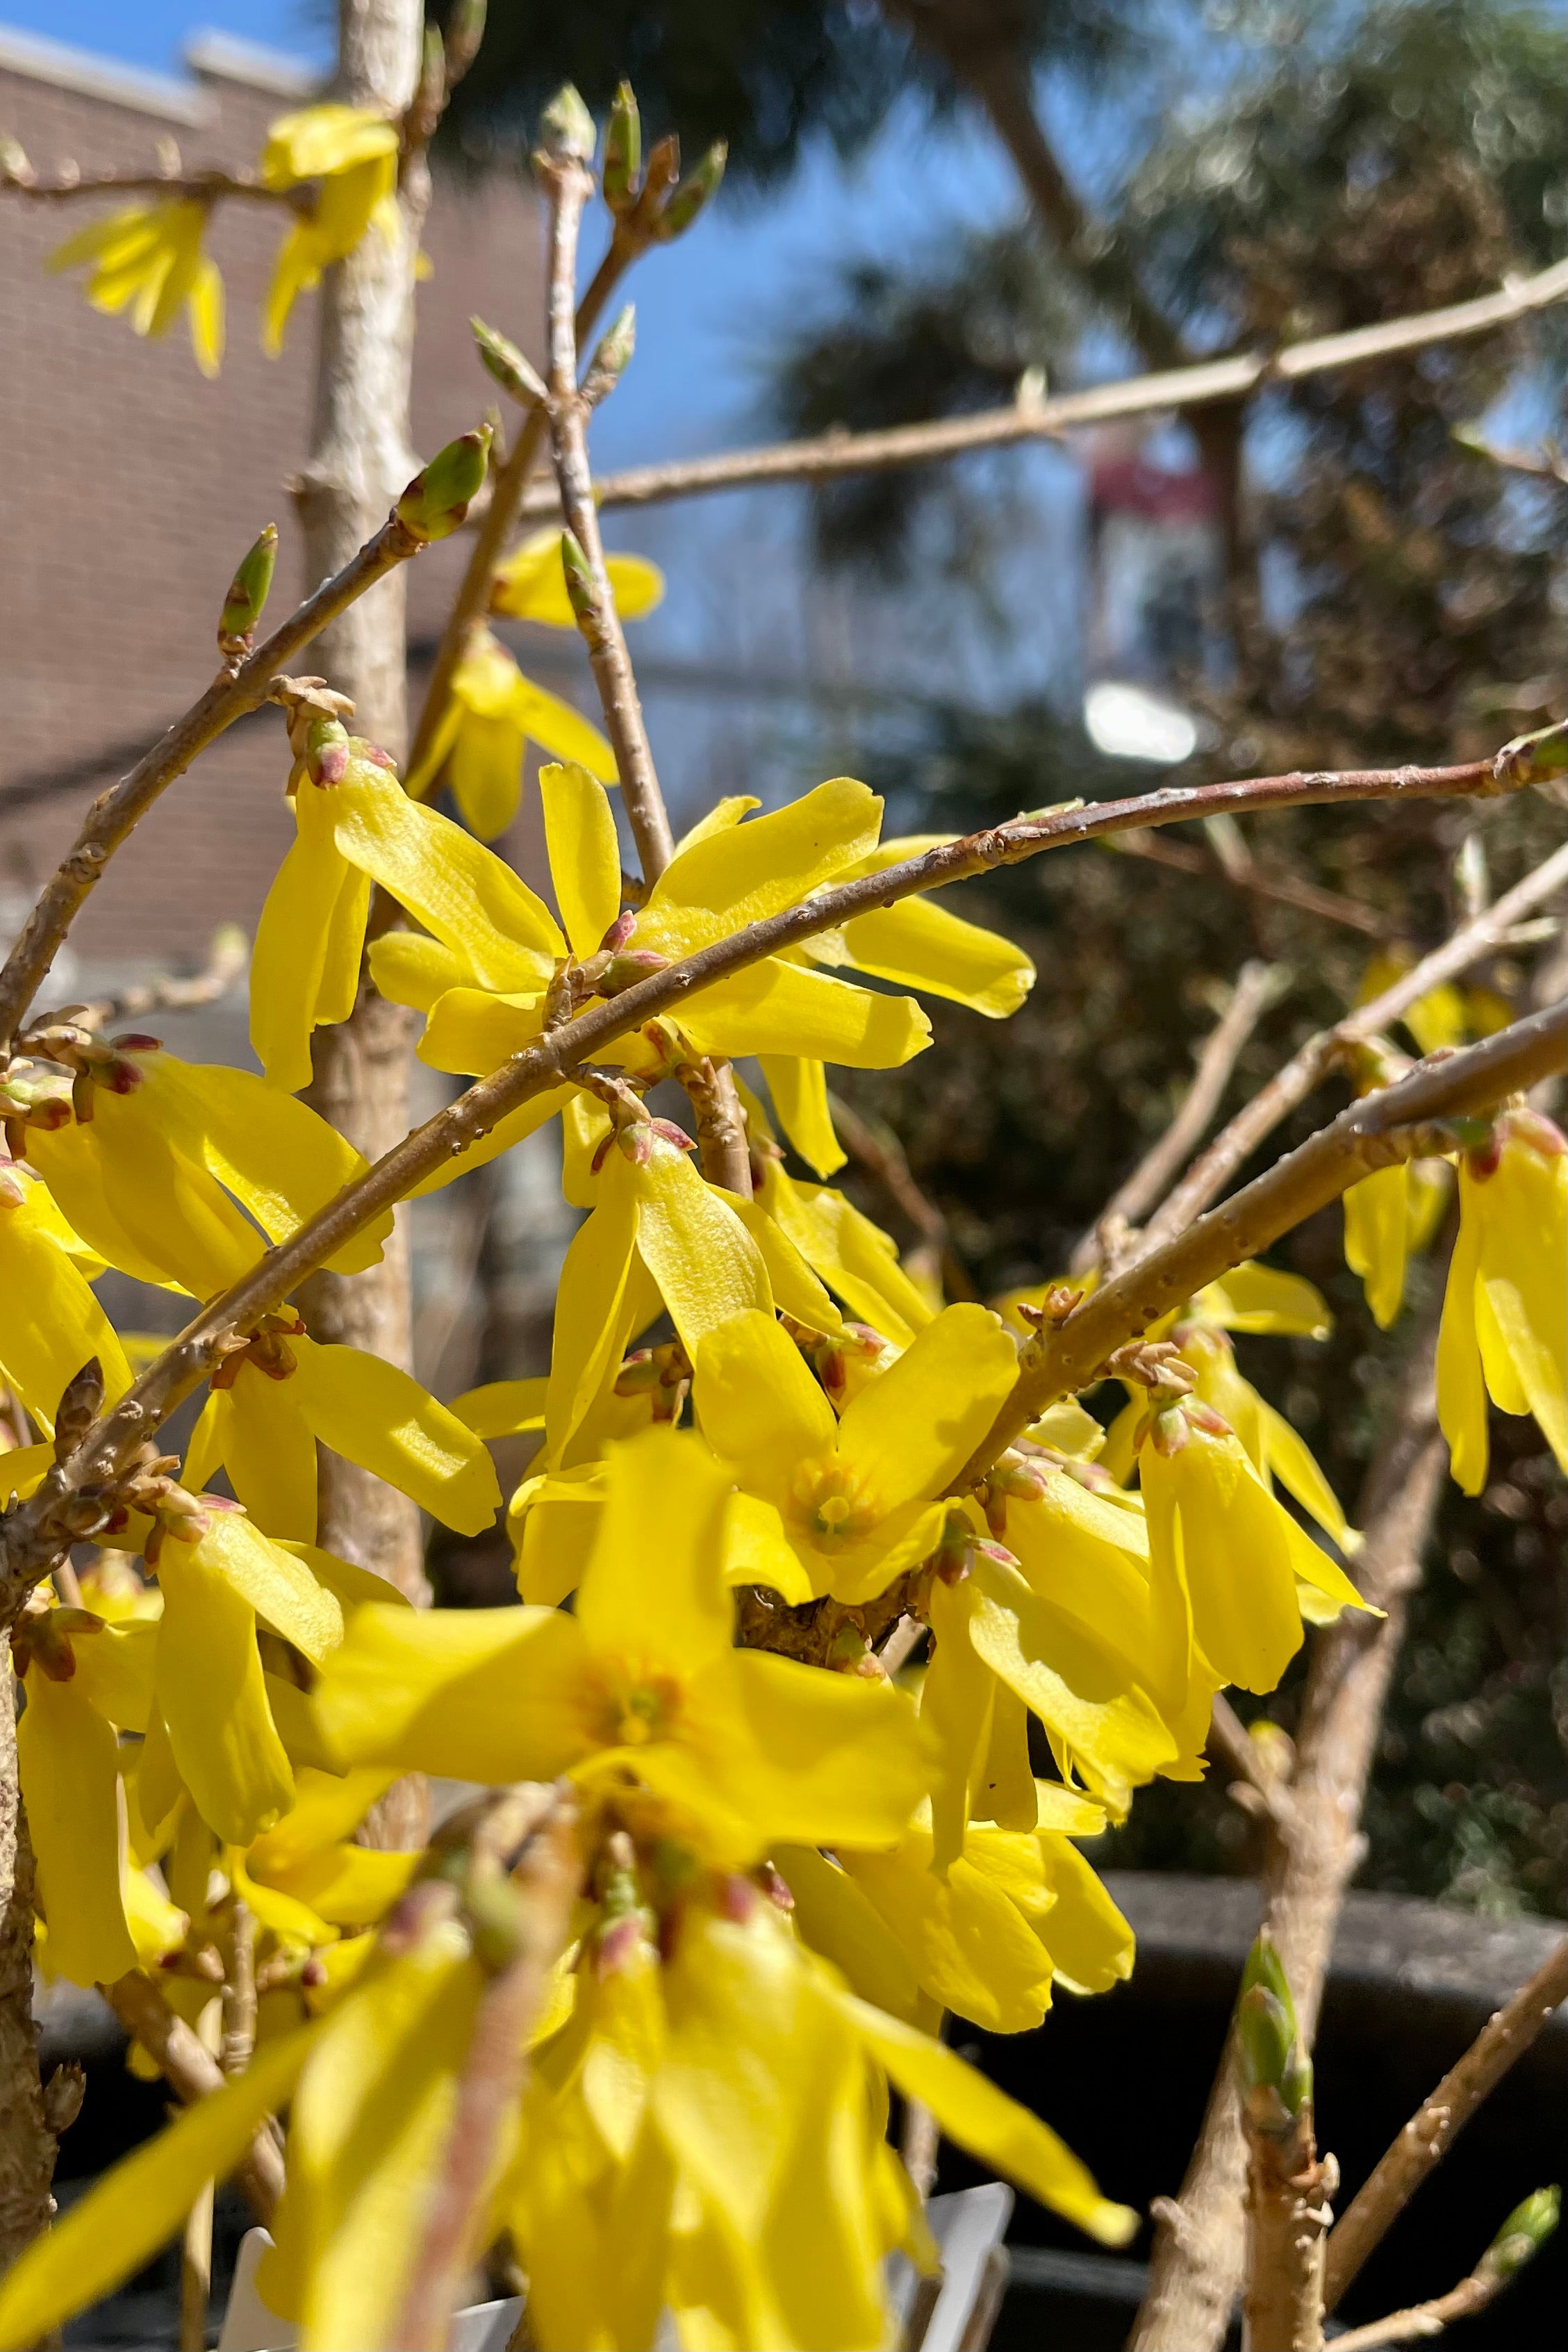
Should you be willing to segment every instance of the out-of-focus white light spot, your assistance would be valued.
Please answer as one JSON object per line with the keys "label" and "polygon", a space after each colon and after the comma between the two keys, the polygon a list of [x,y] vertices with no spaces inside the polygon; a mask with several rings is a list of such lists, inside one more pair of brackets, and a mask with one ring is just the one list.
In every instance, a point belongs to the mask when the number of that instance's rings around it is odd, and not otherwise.
{"label": "out-of-focus white light spot", "polygon": [[1102,680],[1086,690],[1083,707],[1084,726],[1095,748],[1107,756],[1135,760],[1161,766],[1176,766],[1190,757],[1197,746],[1198,728],[1189,713],[1135,685]]}

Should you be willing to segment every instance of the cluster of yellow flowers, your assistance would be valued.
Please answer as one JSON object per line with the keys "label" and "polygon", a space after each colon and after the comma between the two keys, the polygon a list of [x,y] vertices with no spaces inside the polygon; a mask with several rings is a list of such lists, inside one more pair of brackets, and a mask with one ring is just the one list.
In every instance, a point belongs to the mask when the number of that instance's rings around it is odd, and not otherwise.
{"label": "cluster of yellow flowers", "polygon": [[[183,1457],[151,1460],[69,1603],[41,1589],[18,1631],[22,1778],[37,1853],[43,1965],[85,1985],[152,1970],[176,2011],[197,2016],[242,1903],[260,1931],[259,2050],[250,2071],[104,2185],[0,2287],[0,2343],[24,2344],[159,2242],[204,2178],[235,2161],[266,2110],[291,2103],[287,2189],[262,2288],[317,2347],[386,2340],[495,1953],[448,1858],[369,1852],[350,1835],[396,1774],[415,1769],[494,1786],[564,1778],[575,1788],[585,1876],[518,2102],[490,2164],[477,2242],[507,2231],[529,2278],[534,2339],[558,2347],[645,2345],[665,2310],[693,2346],[880,2344],[885,2255],[931,2259],[919,2204],[885,2137],[889,2085],[929,2106],[952,2138],[1109,2243],[1134,2227],[1051,2134],[941,2045],[942,2012],[1003,2032],[1039,2024],[1057,1986],[1088,1994],[1128,1973],[1133,1937],[1081,1852],[1153,1777],[1197,1778],[1215,1691],[1272,1689],[1312,1622],[1359,1604],[1354,1584],[1274,1494],[1277,1479],[1344,1556],[1357,1541],[1305,1444],[1241,1376],[1228,1332],[1324,1333],[1322,1300],[1299,1277],[1244,1264],[1115,1360],[1132,1399],[1109,1428],[1068,1399],[966,1487],[961,1474],[993,1422],[1051,1290],[943,1307],[841,1192],[791,1173],[773,1122],[820,1178],[840,1165],[824,1066],[894,1066],[929,1039],[912,986],[1001,1017],[1034,977],[1009,942],[921,898],[872,913],[700,991],[499,1124],[465,1166],[560,1118],[566,1196],[585,1213],[561,1274],[550,1373],[440,1404],[406,1374],[354,1349],[318,1346],[289,1310],[267,1317],[223,1361]],[[557,916],[475,835],[408,794],[385,756],[329,718],[304,719],[291,786],[298,834],[267,898],[252,969],[252,1034],[266,1076],[186,1065],[143,1035],[103,1040],[66,1013],[32,1031],[3,1088],[9,1158],[0,1168],[0,1373],[41,1434],[5,1464],[8,1491],[31,1492],[89,1357],[111,1400],[130,1383],[128,1354],[90,1287],[106,1266],[208,1299],[363,1169],[358,1156],[303,1102],[315,1027],[348,1014],[375,884],[416,923],[371,943],[378,985],[424,1015],[420,1055],[437,1070],[483,1075],[543,1034],[548,1023],[909,847],[880,839],[881,803],[841,778],[768,814],[729,800],[690,832],[653,888],[626,898],[612,799],[586,765],[547,766],[540,782]],[[1564,1145],[1535,1113],[1506,1110],[1458,1155],[1461,1220],[1441,1344],[1442,1416],[1466,1486],[1485,1475],[1486,1402],[1533,1412],[1563,1458]],[[501,1500],[485,1440],[538,1428],[541,1448],[509,1508],[521,1607],[423,1614],[315,1543],[318,1438],[467,1533],[489,1525]],[[742,1086],[756,1183],[748,1199],[706,1180],[644,1090],[711,1057],[756,1057],[773,1107]],[[737,1590],[780,1624],[825,1601],[832,1637],[811,1659],[737,1643]],[[889,1680],[873,1644],[907,1611],[934,1636],[928,1666]],[[1349,1214],[1404,1260],[1400,1213]],[[335,1262],[350,1272],[378,1255],[385,1220]]]}
{"label": "cluster of yellow flowers", "polygon": [[[395,198],[400,140],[394,124],[363,109],[323,103],[285,117],[271,125],[259,165],[259,184],[280,196],[305,190],[278,253],[263,314],[263,346],[270,356],[279,352],[287,319],[298,295],[317,286],[326,267],[350,254],[371,227],[393,241],[403,234]],[[86,296],[94,308],[110,315],[129,310],[133,330],[141,336],[162,336],[184,310],[197,366],[209,378],[218,374],[225,347],[225,298],[222,276],[204,243],[219,187],[205,192],[172,194],[158,202],[124,208],[66,240],[50,257],[55,271],[89,268]]]}

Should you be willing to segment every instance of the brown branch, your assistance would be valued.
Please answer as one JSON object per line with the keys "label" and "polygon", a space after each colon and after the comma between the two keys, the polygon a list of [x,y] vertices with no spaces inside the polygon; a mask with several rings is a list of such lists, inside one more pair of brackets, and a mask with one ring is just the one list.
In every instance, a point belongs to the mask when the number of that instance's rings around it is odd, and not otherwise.
{"label": "brown branch", "polygon": [[[196,2032],[172,2011],[156,1984],[138,1969],[99,1989],[115,2015],[152,2057],[181,2100],[188,2105],[224,2087],[225,2077],[216,2059],[205,2049]],[[262,2224],[269,2223],[284,2191],[284,2166],[280,2150],[269,2121],[262,2124],[235,2174]]]}
{"label": "brown branch", "polygon": [[528,2068],[528,2036],[543,2008],[551,1972],[568,1940],[584,1869],[574,1801],[565,1788],[527,1785],[502,1794],[491,1815],[511,1845],[528,1840],[508,1880],[516,1897],[511,1955],[490,1978],[478,2004],[456,2095],[443,2161],[436,2169],[400,2309],[388,2339],[394,2352],[428,2352],[445,2346],[462,2284],[479,2250],[474,2240],[482,2226],[504,2121],[523,2089]]}
{"label": "brown branch", "polygon": [[1456,2322],[1479,2314],[1511,2283],[1520,2264],[1498,2259],[1496,2245],[1489,2249],[1472,2272],[1442,2296],[1401,2310],[1364,2326],[1343,2332],[1333,2339],[1336,2352],[1377,2352],[1377,2347],[1430,2339]]}
{"label": "brown branch", "polygon": [[237,667],[225,667],[193,706],[119,782],[94,801],[67,856],[48,881],[0,971],[0,1056],[10,1046],[74,919],[114,853],[157,799],[222,732],[268,700],[277,676],[310,640],[387,573],[419,552],[421,543],[394,514],[334,577],[324,582],[267,641]]}
{"label": "brown branch", "polygon": [[[1437,1299],[1415,1338],[1397,1411],[1365,1479],[1357,1514],[1366,1537],[1354,1569],[1363,1593],[1385,1615],[1349,1614],[1314,1637],[1291,1778],[1275,1787],[1264,1873],[1263,1910],[1294,1996],[1301,2048],[1311,2051],[1343,1897],[1364,1851],[1358,1827],[1390,1679],[1402,1644],[1407,1605],[1444,1480],[1447,1454],[1437,1426],[1433,1367],[1438,1309]],[[1162,2200],[1147,2290],[1128,2352],[1217,2352],[1243,2273],[1246,2154],[1231,2045],[1228,2043],[1177,2200]]]}
{"label": "brown branch", "polygon": [[[1165,816],[1172,822],[1218,805],[1261,807],[1504,789],[1514,772],[1502,755],[1459,769],[1272,778],[1040,814],[958,840],[829,889],[695,952],[542,1036],[406,1138],[200,1313],[24,1504],[0,1520],[5,1553],[0,1622],[12,1619],[27,1588],[47,1570],[97,1508],[79,1510],[93,1496],[108,1500],[141,1445],[219,1360],[228,1337],[277,1307],[309,1273],[429,1177],[448,1168],[517,1106],[564,1082],[572,1069],[598,1059],[604,1045],[732,972],[881,905],[1082,839]],[[1354,1181],[1363,1147],[1390,1160],[1405,1148],[1392,1132],[1404,1114],[1422,1121],[1491,1106],[1501,1091],[1531,1084],[1560,1065],[1559,1014],[1548,1012],[1366,1100],[1284,1164],[1282,1192],[1295,1216],[1333,1196],[1334,1186]],[[1103,1332],[1108,1297],[1133,1318],[1100,1351],[1105,1353],[1137,1328],[1143,1288],[1124,1278],[1095,1294],[1051,1339],[1076,1369],[1068,1385],[1084,1385],[1100,1360],[1076,1371],[1083,1328]],[[1196,1251],[1187,1236],[1168,1254],[1170,1280],[1188,1283],[1178,1300],[1235,1262],[1223,1243],[1236,1203],[1206,1223]],[[1267,1213],[1238,1227],[1238,1257],[1262,1246]]]}
{"label": "brown branch", "polygon": [[271,186],[255,174],[206,166],[193,172],[107,172],[43,180],[14,167],[0,173],[0,193],[44,202],[95,195],[144,194],[210,204],[230,198],[256,201],[297,210],[308,200],[297,188],[281,189]]}
{"label": "brown branch", "polygon": [[1470,2047],[1437,2085],[1385,2153],[1329,2238],[1323,2308],[1332,2313],[1364,2263],[1473,2114],[1534,2041],[1568,1995],[1568,1944],[1560,1944],[1521,1990],[1492,2016]]}
{"label": "brown branch", "polygon": [[[1271,354],[1239,355],[951,419],[858,434],[832,432],[810,439],[630,469],[603,477],[596,487],[599,508],[641,506],[767,483],[827,481],[859,473],[920,465],[979,451],[1056,437],[1070,429],[1124,417],[1237,400],[1270,383],[1293,381],[1500,327],[1568,297],[1568,262],[1473,301],[1282,347]],[[522,499],[520,515],[542,520],[559,510],[553,494],[543,485]]]}
{"label": "brown branch", "polygon": [[246,2072],[254,2053],[257,2021],[257,1994],[256,1955],[257,1928],[255,1914],[244,1901],[236,1898],[232,1906],[229,1962],[222,1999],[222,2040],[218,2057],[225,2078],[233,2079]]}
{"label": "brown branch", "polygon": [[1065,1319],[1026,1344],[1013,1392],[948,1492],[966,1492],[1049,1405],[1093,1383],[1113,1350],[1245,1258],[1252,1257],[1375,1169],[1448,1147],[1431,1123],[1489,1108],[1564,1065],[1568,1053],[1563,1005],[1527,1018],[1466,1052],[1421,1063],[1404,1080],[1354,1102],[1333,1122],[1229,1200],[1094,1291]]}
{"label": "brown branch", "polygon": [[1319,2159],[1315,2143],[1312,2100],[1308,2096],[1282,2129],[1264,2126],[1248,2102],[1242,2102],[1242,2126],[1247,2153],[1248,2271],[1243,2306],[1244,2341],[1250,2352],[1323,2352],[1321,2282],[1331,2200],[1338,2185],[1338,2167],[1332,2155]]}
{"label": "brown branch", "polygon": [[1338,893],[1296,878],[1265,875],[1251,859],[1234,868],[1196,845],[1128,835],[1116,845],[1119,852],[1181,872],[1229,883],[1249,896],[1312,914],[1380,940],[1388,938],[1392,925],[1387,916]]}
{"label": "brown branch", "polygon": [[1386,1030],[1427,992],[1460,975],[1503,945],[1519,919],[1568,882],[1568,847],[1554,853],[1495,903],[1416,964],[1381,993],[1333,1026],[1314,1034],[1259,1092],[1187,1172],[1147,1224],[1141,1241],[1145,1250],[1155,1248],[1177,1233],[1213,1200],[1281,1120],[1312,1093],[1351,1047]]}
{"label": "brown branch", "polygon": [[1216,1694],[1212,1702],[1207,1751],[1233,1775],[1238,1785],[1230,1793],[1247,1797],[1247,1810],[1258,1811],[1272,1819],[1281,1813],[1281,1775],[1270,1771],[1260,1750],[1222,1692]]}
{"label": "brown branch", "polygon": [[1082,1238],[1071,1255],[1074,1271],[1116,1254],[1107,1250],[1101,1237],[1117,1225],[1134,1223],[1161,1196],[1206,1131],[1222,1098],[1240,1053],[1266,1009],[1279,993],[1281,976],[1277,967],[1254,960],[1243,966],[1220,1019],[1204,1042],[1191,1085],[1169,1125],[1110,1200],[1092,1231]]}

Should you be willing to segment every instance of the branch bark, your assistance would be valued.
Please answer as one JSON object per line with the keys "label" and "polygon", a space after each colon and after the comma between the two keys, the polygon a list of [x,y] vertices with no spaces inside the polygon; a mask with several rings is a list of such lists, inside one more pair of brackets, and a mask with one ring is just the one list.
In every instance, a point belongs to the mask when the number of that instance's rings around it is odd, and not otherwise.
{"label": "branch bark", "polygon": [[[1407,1605],[1443,1482],[1447,1453],[1437,1429],[1434,1361],[1437,1313],[1435,1306],[1415,1340],[1396,1415],[1367,1475],[1358,1514],[1366,1538],[1354,1564],[1359,1587],[1384,1617],[1348,1616],[1319,1633],[1313,1644],[1292,1776],[1272,1789],[1262,1908],[1294,1996],[1301,2048],[1311,2051],[1343,1898],[1364,1852],[1359,1822],[1390,1678],[1403,1642]],[[1179,2198],[1162,2201],[1147,2293],[1129,2343],[1129,2352],[1218,2352],[1243,2272],[1246,2151],[1232,2049],[1228,2044]]]}
{"label": "branch bark", "polygon": [[[319,305],[320,336],[311,452],[296,488],[309,577],[335,568],[418,467],[408,442],[413,335],[413,270],[430,185],[423,151],[405,152],[399,177],[396,235],[371,233],[326,273]],[[316,1033],[309,1102],[351,1143],[374,1160],[407,1132],[413,1015],[380,996],[365,973],[349,1021]],[[397,578],[348,611],[322,637],[321,664],[329,683],[354,701],[356,728],[402,759],[406,739],[406,597]],[[330,1550],[385,1576],[416,1603],[428,1601],[418,1506],[378,1477],[321,1447],[318,1539]],[[354,1345],[412,1370],[411,1286],[406,1220],[400,1216],[379,1265],[356,1276],[314,1273],[298,1302],[313,1337],[321,1342]],[[402,119],[420,81],[423,0],[339,0],[340,47],[334,98]]]}
{"label": "branch bark", "polygon": [[[179,2098],[188,2105],[223,2087],[226,2078],[215,2057],[204,2047],[195,2032],[172,2010],[155,1983],[138,1969],[99,1990],[126,2029],[149,2053]],[[235,2175],[262,2224],[269,2223],[284,2191],[284,2165],[280,2147],[269,2124],[263,2124]]]}
{"label": "branch bark", "polygon": [[1494,2015],[1458,2062],[1444,2077],[1385,2152],[1329,2237],[1324,2284],[1324,2310],[1332,2313],[1364,2263],[1479,2105],[1533,2042],[1568,1994],[1568,1944],[1560,1945],[1519,1992]]}
{"label": "branch bark", "polygon": [[35,1898],[34,1864],[18,1779],[16,1738],[16,1684],[7,1633],[0,1646],[0,2272],[6,2268],[47,2225],[54,2210],[51,2187],[56,2158],[56,2142],[46,2123],[32,2012]]}
{"label": "branch bark", "polygon": [[[599,508],[642,506],[767,483],[831,480],[860,473],[923,465],[979,450],[1055,438],[1071,429],[1123,418],[1236,401],[1272,382],[1286,383],[1493,330],[1568,298],[1568,261],[1472,301],[1281,347],[1273,352],[1241,354],[950,419],[862,433],[830,432],[813,438],[633,468],[603,477],[595,487]],[[554,491],[542,484],[521,499],[520,517],[545,519],[559,510]]]}

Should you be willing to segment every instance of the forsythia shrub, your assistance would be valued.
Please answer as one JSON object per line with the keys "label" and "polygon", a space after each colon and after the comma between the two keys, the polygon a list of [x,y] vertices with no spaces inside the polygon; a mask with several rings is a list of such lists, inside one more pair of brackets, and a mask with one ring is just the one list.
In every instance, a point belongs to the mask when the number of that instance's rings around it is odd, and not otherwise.
{"label": "forsythia shrub", "polygon": [[[452,1175],[559,1119],[565,1197],[583,1213],[559,1284],[550,1373],[440,1403],[408,1375],[353,1348],[318,1345],[285,1303],[226,1347],[183,1458],[151,1455],[98,1525],[94,1564],[33,1590],[16,1631],[22,1782],[37,1853],[42,1966],[80,1986],[144,1972],[194,2021],[243,1914],[255,1929],[259,2025],[251,2065],[102,2181],[0,2284],[0,2344],[26,2346],[137,2267],[274,2111],[287,2111],[287,2183],[260,2284],[312,2347],[386,2342],[495,2017],[497,1990],[528,1978],[528,2068],[486,2145],[465,2252],[506,2236],[528,2278],[532,2339],[543,2347],[646,2346],[666,2313],[690,2346],[874,2347],[886,2341],[885,2257],[933,2261],[920,2203],[887,2136],[889,2090],[926,2105],[953,2141],[1107,2245],[1137,2226],[1051,2132],[941,2043],[942,2015],[1010,2032],[1128,1974],[1133,1936],[1081,1852],[1155,1777],[1197,1778],[1217,1690],[1271,1691],[1312,1623],[1363,1604],[1343,1566],[1358,1541],[1306,1445],[1240,1375],[1228,1332],[1326,1333],[1323,1301],[1301,1280],[1249,1261],[1161,1318],[1108,1366],[1131,1397],[1110,1428],[1069,1397],[967,1475],[1029,1351],[1091,1285],[948,1306],[829,1180],[842,1164],[825,1072],[902,1065],[930,1039],[920,992],[1005,1019],[1035,980],[1020,950],[927,896],[875,908],[688,993],[498,1121]],[[39,1433],[5,1464],[6,1492],[25,1501],[132,1371],[91,1286],[108,1267],[208,1303],[366,1171],[361,1159],[304,1102],[315,1033],[352,1009],[375,890],[409,919],[370,940],[374,982],[423,1019],[419,1055],[436,1071],[482,1078],[629,986],[926,845],[882,839],[882,802],[840,777],[771,812],[735,797],[695,824],[648,888],[623,878],[610,745],[478,640],[416,787],[451,782],[465,826],[409,793],[387,754],[304,698],[292,710],[294,840],[267,898],[251,971],[251,1034],[264,1075],[187,1065],[146,1034],[104,1039],[68,1010],[32,1025],[0,1088],[0,1375]],[[1545,1118],[1508,1108],[1456,1142],[1459,1220],[1439,1358],[1441,1412],[1461,1484],[1485,1477],[1487,1403],[1533,1413],[1563,1459],[1564,1143]],[[508,1512],[521,1606],[427,1614],[317,1545],[318,1440],[473,1535],[502,1505],[486,1441],[528,1428],[541,1441]],[[384,220],[396,167],[390,126],[329,106],[276,125],[261,169],[271,186],[317,185],[287,236],[267,316],[275,342],[297,292]],[[56,257],[95,265],[89,297],[156,332],[186,303],[203,361],[216,358],[218,294],[188,204],[125,215]],[[554,1783],[509,1840],[463,1815],[420,1854],[352,1843],[370,1807],[409,1770],[493,1787]],[[1369,1177],[1346,1201],[1346,1252],[1387,1320],[1447,1162],[1432,1154]],[[648,1091],[740,1059],[750,1196],[707,1178]],[[526,739],[567,754],[539,780],[555,909],[486,845],[516,809]],[[494,609],[567,625],[574,611],[555,535],[525,544],[497,582]],[[550,1818],[571,1853],[559,1934],[538,1948],[512,1876]],[[877,1652],[902,1619],[930,1631],[928,1664],[889,1675]],[[348,1273],[375,1262],[391,1226],[384,1213],[330,1262]],[[630,563],[610,575],[629,610],[648,608],[660,583]]]}

